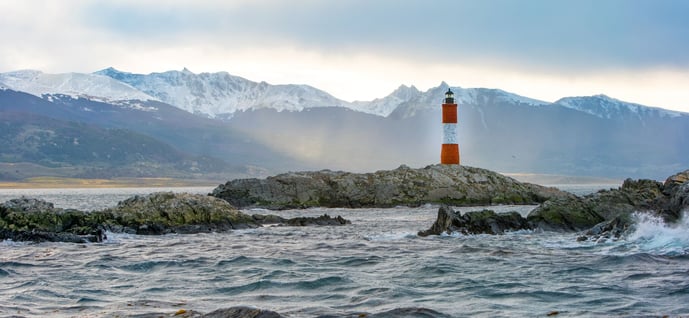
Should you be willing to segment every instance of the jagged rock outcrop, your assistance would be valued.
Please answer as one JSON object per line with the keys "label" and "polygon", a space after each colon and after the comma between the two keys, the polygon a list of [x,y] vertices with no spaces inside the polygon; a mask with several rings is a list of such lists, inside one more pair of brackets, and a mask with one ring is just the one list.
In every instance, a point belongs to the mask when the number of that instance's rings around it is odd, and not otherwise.
{"label": "jagged rock outcrop", "polygon": [[150,235],[173,233],[187,234],[192,233],[224,231],[234,229],[254,228],[266,224],[273,224],[293,226],[308,226],[313,225],[326,226],[352,224],[341,216],[333,217],[326,214],[318,217],[299,217],[287,219],[274,215],[249,215],[241,212],[225,201],[211,196],[182,193],[160,192],[142,196],[136,196],[120,202],[115,207],[99,211],[88,212],[70,209],[56,209],[52,203],[41,200],[29,198],[13,199],[0,205],[0,240],[6,239],[37,242],[53,241],[81,243],[86,242],[100,242],[106,238],[105,231]]}
{"label": "jagged rock outcrop", "polygon": [[89,214],[76,210],[55,208],[52,203],[36,199],[23,197],[0,204],[0,240],[9,239],[16,241],[32,241],[36,242],[53,241],[73,242],[77,243],[86,242],[100,242],[104,237],[104,232],[99,226],[101,219],[99,214]]}
{"label": "jagged rock outcrop", "polygon": [[139,234],[193,233],[205,232],[222,231],[255,227],[260,226],[251,216],[241,212],[225,201],[209,196],[184,193],[159,192],[143,196],[135,196],[120,202],[116,207],[104,210],[103,213],[111,214],[113,222],[108,223],[108,228],[117,231],[124,231]]}
{"label": "jagged rock outcrop", "polygon": [[663,184],[653,180],[638,180],[626,179],[619,189],[604,190],[582,197],[573,197],[550,200],[541,205],[528,215],[528,219],[535,227],[550,230],[580,231],[590,229],[579,240],[610,238],[618,238],[633,228],[631,215],[636,212],[649,213],[661,217],[668,223],[676,222],[689,207],[689,170],[670,176]]}
{"label": "jagged rock outcrop", "polygon": [[445,233],[449,234],[455,232],[465,234],[502,234],[508,231],[531,229],[530,223],[517,212],[502,213],[498,214],[491,210],[487,210],[468,212],[464,214],[455,211],[450,207],[446,205],[442,205],[439,209],[437,218],[431,228],[427,230],[418,232],[418,236],[438,235]]}
{"label": "jagged rock outcrop", "polygon": [[415,206],[427,203],[443,203],[459,206],[501,204],[537,204],[552,198],[566,198],[573,195],[554,189],[526,183],[521,183],[513,179],[485,169],[454,165],[433,165],[418,169],[402,166],[394,170],[387,170],[361,174],[338,171],[295,172],[282,174],[264,179],[239,179],[230,181],[214,189],[212,195],[225,200],[238,207],[260,207],[272,209],[304,208],[313,207],[346,207],[350,208],[373,207],[391,207],[400,205]]}
{"label": "jagged rock outcrop", "polygon": [[548,200],[529,213],[526,219],[517,213],[497,214],[489,210],[460,214],[445,206],[441,206],[435,223],[427,230],[418,232],[422,236],[454,232],[469,234],[485,233],[490,234],[499,234],[506,231],[532,228],[553,231],[586,231],[577,239],[581,241],[590,240],[596,241],[615,240],[634,229],[633,212],[649,213],[661,217],[668,223],[675,222],[681,218],[683,212],[689,212],[689,169],[670,177],[663,183],[651,180],[638,180],[626,179],[619,189],[603,190],[583,197],[573,196],[561,196]]}

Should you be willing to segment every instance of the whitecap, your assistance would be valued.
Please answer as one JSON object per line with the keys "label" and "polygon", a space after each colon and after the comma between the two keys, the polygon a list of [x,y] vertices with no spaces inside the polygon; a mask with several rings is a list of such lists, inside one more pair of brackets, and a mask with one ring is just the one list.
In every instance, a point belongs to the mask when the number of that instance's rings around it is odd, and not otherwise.
{"label": "whitecap", "polygon": [[388,233],[383,233],[372,235],[363,236],[367,241],[394,241],[413,238],[417,238],[417,233],[409,232],[386,232]]}
{"label": "whitecap", "polygon": [[689,213],[685,212],[679,222],[675,224],[666,224],[662,218],[645,213],[640,213],[634,214],[635,224],[635,230],[627,236],[626,241],[635,245],[639,252],[642,252],[659,255],[680,255],[689,254]]}

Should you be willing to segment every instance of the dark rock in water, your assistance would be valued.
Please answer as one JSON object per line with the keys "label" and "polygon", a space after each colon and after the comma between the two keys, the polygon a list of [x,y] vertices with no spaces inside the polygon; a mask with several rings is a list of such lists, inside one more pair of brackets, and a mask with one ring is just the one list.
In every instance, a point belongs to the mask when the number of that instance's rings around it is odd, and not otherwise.
{"label": "dark rock in water", "polygon": [[577,238],[577,241],[587,241],[587,240],[599,242],[603,242],[609,240],[617,240],[631,230],[633,226],[633,222],[630,215],[619,215],[611,220],[602,222],[596,225]]}
{"label": "dark rock in water", "polygon": [[195,233],[257,227],[258,223],[249,215],[242,213],[225,201],[209,196],[184,193],[161,192],[142,196],[135,196],[120,202],[116,207],[103,211],[112,215],[114,225],[131,229],[137,234]]}
{"label": "dark rock in water", "polygon": [[403,317],[414,318],[418,317],[423,318],[448,318],[453,317],[433,310],[425,308],[419,308],[413,307],[411,308],[399,308],[384,312],[369,315],[366,317],[375,318],[393,318],[398,317],[405,318]]}
{"label": "dark rock in water", "polygon": [[579,231],[587,229],[603,221],[603,217],[593,211],[592,206],[587,202],[577,197],[570,198],[551,200],[545,202],[531,212],[527,217],[528,222],[536,228],[547,230],[561,231]]}
{"label": "dark rock in water", "polygon": [[[421,308],[411,307],[409,308],[400,308],[378,313],[358,313],[331,315],[327,314],[317,316],[317,318],[415,318],[419,317],[424,318],[450,318],[451,316],[426,308]],[[230,307],[232,308],[222,309],[200,316],[202,318],[280,318],[285,317],[276,312],[248,307]]]}
{"label": "dark rock in water", "polygon": [[631,215],[636,212],[647,213],[663,218],[668,223],[676,222],[689,207],[689,169],[670,177],[663,183],[652,180],[625,180],[620,188],[600,191],[583,197],[570,197],[550,200],[544,203],[529,214],[528,220],[536,227],[548,230],[580,231],[592,229],[578,239],[583,240],[589,239],[598,240],[605,238],[618,238],[633,229]]}
{"label": "dark rock in water", "polygon": [[233,307],[225,309],[220,309],[207,314],[200,316],[203,318],[282,318],[283,316],[273,311],[259,309],[247,307]]}
{"label": "dark rock in water", "polygon": [[270,214],[272,215],[253,214],[252,217],[256,222],[263,225],[278,224],[284,224],[287,220],[284,218],[274,215]]}
{"label": "dark rock in water", "polygon": [[78,235],[70,233],[60,233],[40,231],[33,230],[33,231],[18,230],[0,229],[0,240],[25,241],[33,242],[37,243],[42,242],[58,242],[79,243],[100,242],[99,238],[94,235]]}
{"label": "dark rock in water", "polygon": [[36,199],[23,197],[18,199],[12,199],[0,205],[0,239],[10,239],[15,241],[52,242],[100,242],[104,237],[104,232],[100,224],[102,220],[102,215],[98,213],[89,213],[77,210],[55,208],[52,203]]}
{"label": "dark rock in water", "polygon": [[682,217],[681,213],[689,210],[689,170],[685,170],[668,178],[663,185],[663,194],[668,198],[663,209],[662,214],[666,221],[674,219],[675,220],[679,219]]}
{"label": "dark rock in water", "polygon": [[511,212],[498,214],[491,210],[485,210],[472,212],[468,212],[463,215],[459,212],[455,212],[451,207],[444,205],[439,208],[437,218],[431,228],[427,230],[418,232],[418,236],[438,235],[442,233],[446,233],[459,232],[463,234],[502,234],[508,231],[522,230],[531,228],[526,219],[521,216],[518,212]]}
{"label": "dark rock in water", "polygon": [[299,217],[288,219],[285,223],[292,226],[310,226],[314,225],[327,226],[337,226],[342,225],[351,224],[351,222],[345,219],[340,216],[334,218],[326,214],[318,217]]}
{"label": "dark rock in water", "polygon": [[223,200],[210,196],[182,193],[161,192],[143,196],[136,196],[120,202],[116,207],[101,211],[85,212],[76,210],[55,208],[52,203],[36,199],[24,198],[10,200],[0,205],[0,240],[9,239],[16,241],[51,242],[101,242],[106,239],[105,230],[138,234],[197,233],[259,227],[263,224],[276,224],[300,226],[311,225],[342,225],[351,223],[339,216],[335,218],[329,216],[296,218],[288,220],[274,215],[248,215],[241,212]]}
{"label": "dark rock in water", "polygon": [[414,169],[404,166],[394,169],[360,174],[337,171],[298,172],[282,174],[264,179],[239,179],[230,181],[214,189],[212,195],[225,200],[238,207],[260,207],[272,209],[306,208],[311,207],[348,207],[352,208],[371,207],[393,207],[399,205],[416,206],[428,203],[443,203],[461,206],[474,205],[507,204],[534,204],[543,202],[548,199],[570,197],[574,195],[559,190],[521,182],[488,170],[458,165],[433,165],[420,169]]}

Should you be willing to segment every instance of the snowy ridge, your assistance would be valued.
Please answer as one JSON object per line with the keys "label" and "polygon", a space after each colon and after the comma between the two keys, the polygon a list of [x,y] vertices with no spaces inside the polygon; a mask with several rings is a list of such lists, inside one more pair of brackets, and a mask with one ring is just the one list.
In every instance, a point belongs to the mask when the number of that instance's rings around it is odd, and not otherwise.
{"label": "snowy ridge", "polygon": [[[110,68],[90,74],[73,73],[49,74],[34,70],[28,70],[0,73],[0,90],[10,89],[27,93],[49,100],[66,96],[73,98],[85,98],[145,111],[153,111],[157,108],[141,103],[150,100],[161,101],[192,113],[212,118],[231,118],[235,112],[262,109],[273,109],[279,111],[300,111],[315,107],[344,107],[357,111],[384,117],[409,118],[420,112],[438,109],[444,98],[444,94],[450,86],[445,82],[424,92],[420,91],[414,86],[402,85],[387,96],[369,101],[356,101],[351,103],[338,99],[324,91],[307,85],[272,85],[265,82],[256,82],[224,72],[196,74],[185,68],[181,71],[169,71],[144,75],[125,72]],[[685,113],[629,103],[602,95],[563,98],[553,103],[533,99],[497,89],[452,87],[457,105],[478,107],[486,104],[499,103],[538,107],[555,104],[605,119],[622,118],[671,118],[689,115]]]}
{"label": "snowy ridge", "polygon": [[0,82],[4,83],[9,89],[28,93],[39,97],[46,98],[47,96],[60,94],[77,98],[81,97],[93,100],[107,102],[129,100],[153,100],[156,99],[126,84],[108,77],[99,75],[75,73],[49,74],[33,70],[18,71],[3,73],[0,74]]}
{"label": "snowy ridge", "polygon": [[688,115],[685,113],[631,103],[626,102],[600,94],[601,95],[562,98],[554,103],[564,106],[568,108],[587,113],[600,118],[608,119],[631,116],[641,119],[643,117],[666,117],[673,118]]}
{"label": "snowy ridge", "polygon": [[414,99],[419,97],[421,93],[415,86],[408,87],[402,84],[400,87],[384,98],[378,98],[371,101],[356,101],[351,104],[350,108],[357,111],[368,113],[384,117],[388,116],[400,105]]}
{"label": "snowy ridge", "polygon": [[121,72],[113,68],[110,68],[94,73],[104,75],[128,84],[164,102],[178,107],[191,113],[204,115],[213,118],[221,115],[227,117],[238,111],[266,108],[270,108],[279,111],[300,111],[311,107],[348,106],[348,103],[338,99],[325,92],[307,85],[271,85],[265,82],[258,83],[236,76],[231,75],[226,72],[196,74],[186,69],[179,71],[169,71],[161,73],[153,73],[146,75]]}
{"label": "snowy ridge", "polygon": [[497,89],[450,87],[447,83],[443,82],[438,86],[430,89],[425,92],[419,93],[400,103],[391,113],[395,113],[395,116],[403,118],[412,117],[420,111],[426,111],[439,108],[443,101],[445,92],[450,88],[453,92],[455,97],[455,101],[460,107],[464,105],[471,105],[475,106],[494,101],[499,101],[516,104],[524,104],[530,106],[540,106],[549,105],[550,103],[521,96]]}

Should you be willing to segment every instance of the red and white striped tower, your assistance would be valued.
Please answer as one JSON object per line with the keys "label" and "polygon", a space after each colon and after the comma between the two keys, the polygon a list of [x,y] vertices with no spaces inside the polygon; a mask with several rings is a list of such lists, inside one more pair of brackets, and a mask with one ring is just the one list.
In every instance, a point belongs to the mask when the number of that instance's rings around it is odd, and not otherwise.
{"label": "red and white striped tower", "polygon": [[459,147],[457,139],[457,109],[458,107],[454,100],[454,94],[448,87],[448,90],[445,94],[445,99],[442,105],[443,142],[441,150],[441,164],[460,164],[460,156]]}

